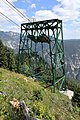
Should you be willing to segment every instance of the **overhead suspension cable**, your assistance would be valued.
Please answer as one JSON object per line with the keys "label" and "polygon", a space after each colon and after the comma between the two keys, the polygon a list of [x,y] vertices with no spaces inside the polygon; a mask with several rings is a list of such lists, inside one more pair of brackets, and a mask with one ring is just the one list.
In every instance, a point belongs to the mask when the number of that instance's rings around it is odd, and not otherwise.
{"label": "overhead suspension cable", "polygon": [[[8,2],[6,3],[7,5],[9,4],[11,6],[19,13],[19,15],[23,16],[25,19],[27,19],[28,21],[31,22],[31,20],[23,14],[23,13],[18,10],[18,9],[10,2],[8,0],[5,1]],[[7,3],[8,3],[8,4]]]}
{"label": "overhead suspension cable", "polygon": [[[3,2],[13,10],[20,16],[23,18],[23,17],[20,13],[16,12],[16,10],[6,2],[4,0]],[[25,17],[25,19],[26,19],[26,18]]]}
{"label": "overhead suspension cable", "polygon": [[0,13],[2,16],[3,16],[12,23],[13,23],[19,27],[20,29],[20,26],[15,22],[11,19],[1,12]]}

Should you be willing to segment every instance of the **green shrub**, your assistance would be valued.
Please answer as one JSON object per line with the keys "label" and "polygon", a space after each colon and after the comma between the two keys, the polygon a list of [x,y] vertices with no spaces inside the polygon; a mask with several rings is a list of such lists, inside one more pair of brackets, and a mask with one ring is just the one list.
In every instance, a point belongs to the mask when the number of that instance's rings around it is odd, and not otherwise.
{"label": "green shrub", "polygon": [[32,110],[31,115],[33,116],[40,119],[45,118],[43,119],[50,120],[54,120],[51,115],[47,110],[45,106],[40,102],[39,101],[35,101],[32,105],[31,112]]}

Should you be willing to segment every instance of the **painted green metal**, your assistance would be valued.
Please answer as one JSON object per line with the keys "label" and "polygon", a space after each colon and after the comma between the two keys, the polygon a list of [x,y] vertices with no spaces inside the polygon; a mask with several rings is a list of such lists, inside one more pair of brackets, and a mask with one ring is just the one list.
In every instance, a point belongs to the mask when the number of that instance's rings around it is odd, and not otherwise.
{"label": "painted green metal", "polygon": [[[36,77],[37,75],[42,76],[42,74],[46,73],[45,69],[46,71],[46,68],[48,72],[48,70],[52,70],[48,73],[51,75],[47,75],[51,77],[51,85],[53,88],[53,92],[55,92],[55,88],[58,88],[58,90],[61,90],[65,81],[65,70],[64,53],[63,35],[62,24],[62,20],[54,19],[50,20],[40,21],[36,22],[26,23],[21,24],[21,32],[19,48],[19,53],[18,68],[18,72],[20,66],[23,62],[24,60],[23,53],[26,52],[28,53],[29,63],[30,66],[28,67],[32,69],[31,74],[32,75]],[[40,69],[40,65],[38,64],[39,58],[43,61],[44,67],[43,65],[44,71],[43,73]],[[45,48],[47,49],[47,56],[49,60],[46,60],[45,55],[44,47]],[[33,53],[35,57],[32,56]],[[33,71],[37,71],[38,72],[33,72]],[[39,45],[39,46],[36,45],[40,44]],[[40,52],[40,54],[37,53]],[[44,64],[47,63],[47,65]],[[48,46],[47,48],[45,47]],[[35,64],[32,63],[34,62]],[[40,46],[41,44],[41,48]],[[38,47],[38,51],[37,49]]]}

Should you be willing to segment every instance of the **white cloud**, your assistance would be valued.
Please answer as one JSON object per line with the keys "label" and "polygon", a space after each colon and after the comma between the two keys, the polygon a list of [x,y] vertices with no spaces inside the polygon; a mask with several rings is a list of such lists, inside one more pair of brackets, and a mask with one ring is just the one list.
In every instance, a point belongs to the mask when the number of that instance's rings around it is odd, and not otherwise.
{"label": "white cloud", "polygon": [[[59,3],[57,5],[53,6],[52,10],[42,10],[36,11],[34,16],[33,17],[37,19],[35,20],[40,20],[53,19],[57,19],[55,18],[62,19],[63,21],[63,26],[64,34],[64,38],[80,38],[80,0],[55,0]],[[19,25],[24,22],[29,22],[25,20],[27,19],[21,17],[14,11],[1,0],[0,3],[0,12],[1,12],[7,16]],[[16,25],[12,24],[10,24],[0,13],[0,30],[4,30],[8,31],[6,30],[18,31],[16,32],[20,31],[19,27],[18,29]],[[36,8],[36,4],[33,3],[32,5],[31,2],[32,4],[32,1],[30,0],[23,0],[21,1],[29,3],[29,5],[31,4],[31,7],[32,8]],[[17,8],[19,10],[26,16],[26,11],[25,9],[21,9]],[[19,0],[9,0],[14,6],[14,2],[16,2]],[[7,1],[5,0],[4,0],[5,2]]]}
{"label": "white cloud", "polygon": [[60,16],[58,16],[53,12],[50,10],[40,10],[35,12],[35,16],[36,20],[42,20],[51,19],[55,19],[59,17]]}
{"label": "white cloud", "polygon": [[80,0],[56,0],[60,3],[59,4],[53,7],[53,12],[54,12],[60,16],[65,23],[66,24],[66,28],[64,28],[64,37],[67,38],[76,38],[76,39],[80,38]]}
{"label": "white cloud", "polygon": [[[28,22],[22,15],[21,18],[18,12],[18,15],[15,11],[15,10],[12,9],[8,6],[2,1],[0,1],[0,12],[2,13],[12,20],[20,26],[22,24],[20,23],[27,22]],[[0,14],[0,23],[1,27],[0,25],[0,30],[4,29],[6,31],[11,30],[9,31],[13,30],[18,32],[19,28],[20,27],[18,27],[14,24],[12,22],[12,24],[8,21],[6,19],[3,15]],[[16,8],[20,11],[26,16],[26,11],[27,10]],[[18,0],[10,0],[13,5],[13,2],[16,2]],[[6,0],[5,1],[6,3]],[[6,11],[6,12],[5,13],[5,11]],[[10,28],[11,28],[11,29],[10,30]]]}
{"label": "white cloud", "polygon": [[76,9],[80,8],[80,0],[56,0],[61,3],[60,4],[67,8],[72,9]]}
{"label": "white cloud", "polygon": [[58,4],[54,6],[52,10],[42,10],[36,11],[35,16],[37,18],[41,18],[39,19],[43,18],[41,19],[49,18],[47,19],[52,18],[54,19],[54,16],[56,19],[56,17],[63,20],[65,22],[71,21],[74,20],[80,19],[80,0],[57,0],[59,3]]}
{"label": "white cloud", "polygon": [[80,0],[56,0],[60,3],[59,4],[53,7],[53,12],[54,12],[60,16],[61,16],[62,19],[66,21],[73,20],[75,20],[79,18],[80,16]]}
{"label": "white cloud", "polygon": [[30,7],[32,8],[36,8],[36,4],[33,3]]}
{"label": "white cloud", "polygon": [[57,19],[55,18],[62,19],[63,21],[64,37],[64,38],[68,39],[66,38],[80,38],[80,0],[57,0],[58,2],[58,4],[52,7],[54,8],[51,10],[40,10],[35,12],[35,16],[34,16],[36,19],[37,20],[54,19]]}

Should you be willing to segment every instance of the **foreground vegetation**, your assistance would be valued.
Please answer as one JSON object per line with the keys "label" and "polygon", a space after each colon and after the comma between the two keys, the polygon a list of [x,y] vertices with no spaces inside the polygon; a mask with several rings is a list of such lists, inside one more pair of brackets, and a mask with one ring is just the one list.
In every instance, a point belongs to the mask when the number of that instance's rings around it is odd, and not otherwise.
{"label": "foreground vegetation", "polygon": [[[24,74],[24,76],[23,75],[15,73],[17,71],[18,55],[15,55],[12,49],[8,48],[3,45],[1,41],[0,42],[0,120],[25,120],[24,114],[20,112],[15,109],[13,109],[9,103],[13,98],[15,98],[20,101],[22,101],[24,100],[28,108],[30,108],[30,115],[37,118],[41,119],[50,120],[79,120],[80,114],[80,83],[78,83],[70,79],[69,81],[69,78],[66,82],[67,87],[75,92],[74,96],[72,100],[72,105],[73,105],[70,109],[69,104],[69,102],[67,97],[63,95],[58,92],[54,94],[53,92],[52,94],[49,88],[45,89],[43,86],[47,86],[46,85],[46,82],[43,81],[46,79],[47,81],[47,78],[50,79],[50,75],[46,76],[46,74],[44,73],[42,77],[42,80],[44,83],[45,85],[43,85],[43,83],[39,81],[33,81],[35,80],[28,78],[30,77],[25,77],[26,76],[30,76],[31,74],[29,70],[28,64],[29,64],[28,58],[27,54],[24,54],[25,60],[19,69],[20,69],[20,73]],[[41,68],[43,71],[43,66],[42,62],[39,62]],[[46,71],[44,72],[48,73],[49,72],[49,68],[48,71],[46,68]],[[13,71],[15,72],[10,72]],[[33,56],[34,58],[34,55]],[[9,70],[11,71],[8,71]]]}
{"label": "foreground vegetation", "polygon": [[42,87],[40,82],[36,81],[33,80],[20,74],[17,74],[13,72],[6,70],[2,68],[0,68],[0,120],[26,120],[23,117],[22,113],[13,109],[12,108],[9,103],[13,98],[15,98],[20,101],[24,100],[28,108],[30,108],[30,112],[31,116],[41,119],[50,120],[79,120],[80,116],[80,112],[78,107],[72,107],[72,108],[70,111],[68,104],[68,98],[65,96],[57,92],[58,93],[50,93],[52,92],[48,89],[44,89],[46,88]]}

